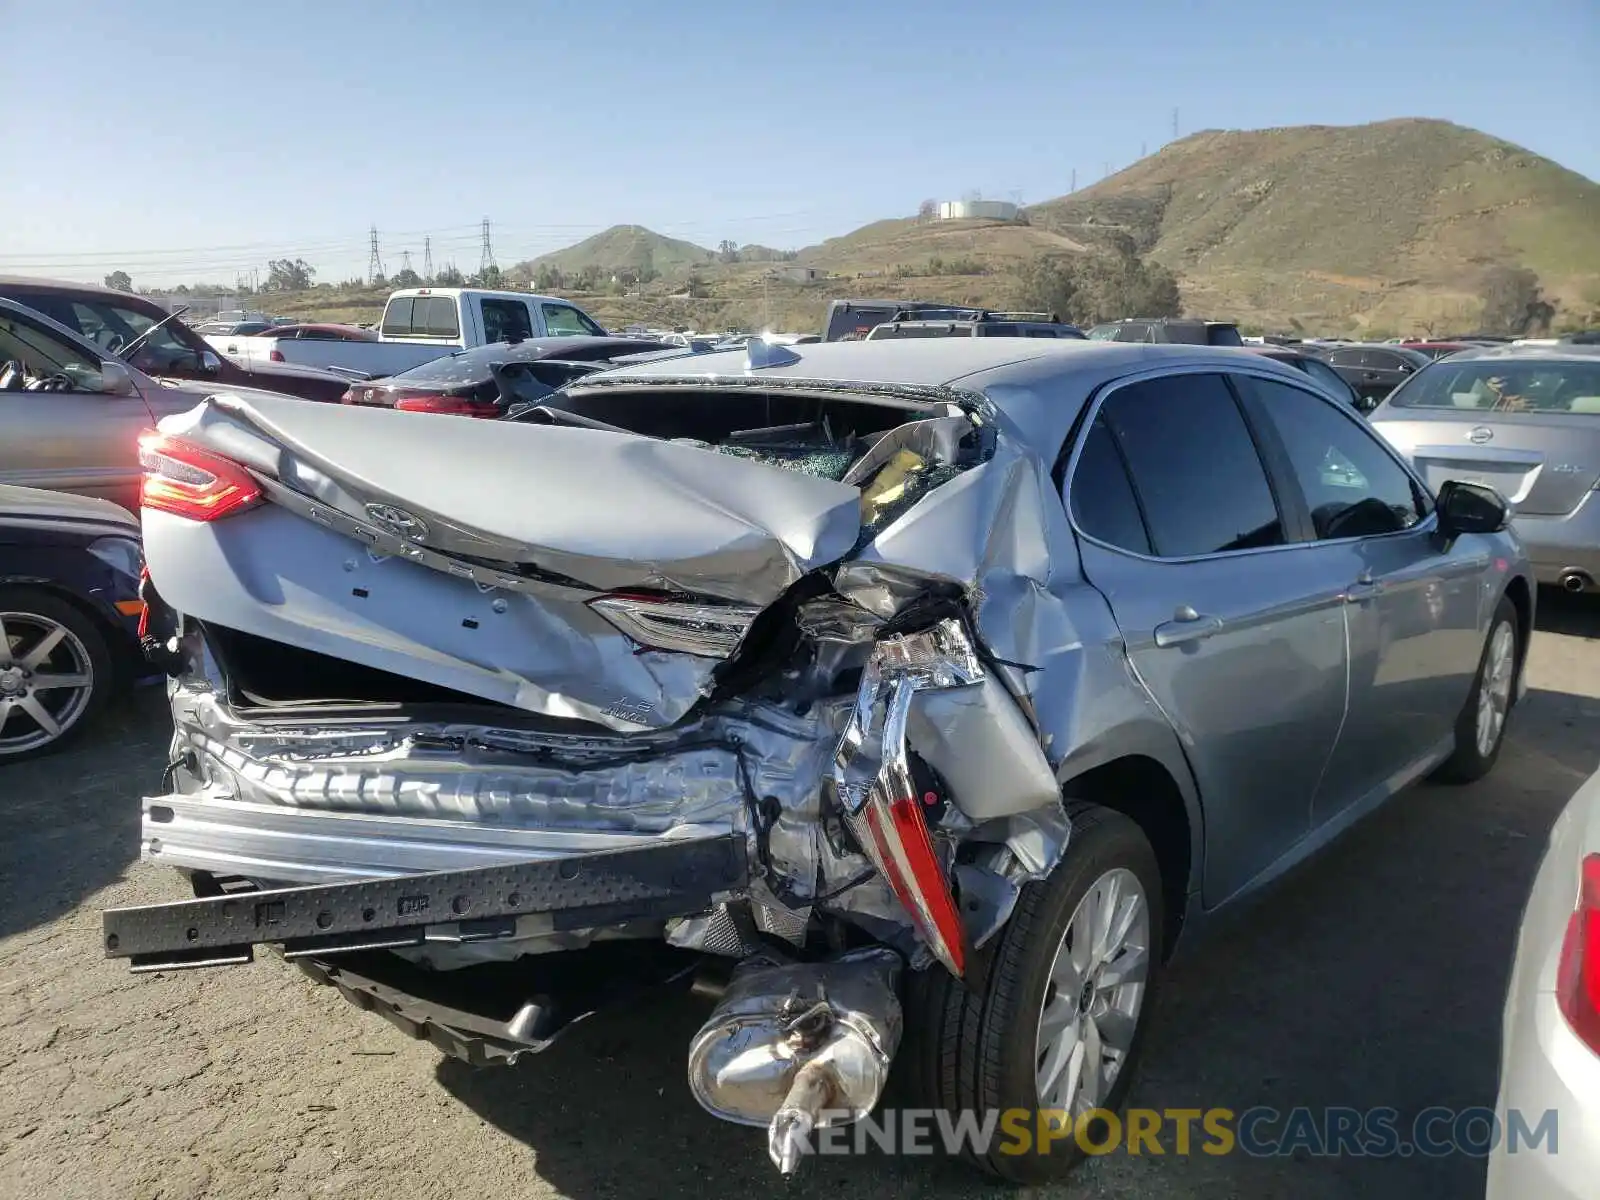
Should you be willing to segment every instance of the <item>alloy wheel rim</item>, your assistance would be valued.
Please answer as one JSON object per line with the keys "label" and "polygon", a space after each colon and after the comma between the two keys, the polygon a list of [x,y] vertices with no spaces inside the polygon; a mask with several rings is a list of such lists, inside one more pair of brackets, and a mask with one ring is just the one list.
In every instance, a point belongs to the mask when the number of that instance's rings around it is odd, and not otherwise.
{"label": "alloy wheel rim", "polygon": [[1493,631],[1485,661],[1483,681],[1480,688],[1476,728],[1477,751],[1485,758],[1493,752],[1501,736],[1509,707],[1514,669],[1514,635],[1509,623],[1503,621]]}
{"label": "alloy wheel rim", "polygon": [[93,664],[83,643],[69,628],[41,614],[22,612],[0,612],[0,757],[33,750],[57,740],[75,725],[87,711],[94,687]]}
{"label": "alloy wheel rim", "polygon": [[1040,1107],[1065,1111],[1075,1119],[1104,1104],[1130,1053],[1145,995],[1150,965],[1150,909],[1141,884],[1132,871],[1119,867],[1103,873],[1085,893],[1068,922],[1051,965],[1036,1030],[1035,1049],[1036,1087]]}

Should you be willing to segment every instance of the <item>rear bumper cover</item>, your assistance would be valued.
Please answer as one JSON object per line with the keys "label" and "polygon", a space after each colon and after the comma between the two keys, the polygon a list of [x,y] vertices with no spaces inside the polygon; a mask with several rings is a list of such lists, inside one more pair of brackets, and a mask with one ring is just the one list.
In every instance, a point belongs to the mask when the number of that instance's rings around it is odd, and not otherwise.
{"label": "rear bumper cover", "polygon": [[108,910],[103,915],[103,943],[107,957],[128,959],[136,972],[250,962],[255,944],[282,944],[286,958],[421,945],[433,930],[462,941],[510,937],[517,931],[517,917],[544,916],[555,931],[695,914],[748,891],[748,867],[744,840],[727,837],[668,841],[630,850],[314,886],[234,893],[175,903]]}
{"label": "rear bumper cover", "polygon": [[1557,516],[1516,515],[1513,525],[1526,548],[1539,583],[1557,583],[1563,574],[1575,570],[1588,574],[1592,580],[1600,581],[1600,493],[1591,491],[1573,512]]}

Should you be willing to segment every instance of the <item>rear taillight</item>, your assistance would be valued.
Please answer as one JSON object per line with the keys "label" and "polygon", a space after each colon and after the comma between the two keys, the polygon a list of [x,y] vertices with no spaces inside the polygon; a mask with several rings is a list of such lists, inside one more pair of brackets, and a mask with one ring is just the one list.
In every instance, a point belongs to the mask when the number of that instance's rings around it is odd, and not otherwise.
{"label": "rear taillight", "polygon": [[1590,854],[1581,863],[1577,906],[1568,923],[1557,970],[1556,995],[1561,1012],[1578,1037],[1593,1050],[1600,1054],[1600,854]]}
{"label": "rear taillight", "polygon": [[394,408],[404,411],[466,416],[482,418],[495,418],[501,413],[499,407],[494,401],[473,399],[469,397],[431,393],[403,395],[396,399]]}
{"label": "rear taillight", "polygon": [[879,641],[863,670],[855,707],[835,753],[833,780],[846,822],[863,850],[905,908],[934,956],[958,979],[965,973],[965,946],[963,930],[944,861],[933,842],[920,797],[912,777],[906,746],[906,728],[915,692],[965,686],[983,680],[985,673],[960,622],[949,618],[920,633],[892,636]]}
{"label": "rear taillight", "polygon": [[268,357],[269,361],[273,362],[282,363],[287,361],[280,350],[275,348],[269,351]]}
{"label": "rear taillight", "polygon": [[141,508],[166,512],[198,521],[213,521],[257,504],[264,498],[261,488],[241,465],[171,437],[155,433],[142,436],[139,441],[139,457],[143,472],[140,498]]}
{"label": "rear taillight", "polygon": [[641,646],[708,657],[726,658],[732,655],[761,609],[739,605],[714,605],[673,600],[647,593],[616,592],[590,601],[588,606]]}

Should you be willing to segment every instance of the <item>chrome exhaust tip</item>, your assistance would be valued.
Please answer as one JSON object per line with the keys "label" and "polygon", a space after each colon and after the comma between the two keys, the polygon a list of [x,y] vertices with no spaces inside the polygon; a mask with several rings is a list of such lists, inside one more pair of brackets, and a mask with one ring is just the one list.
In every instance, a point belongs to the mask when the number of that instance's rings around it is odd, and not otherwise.
{"label": "chrome exhaust tip", "polygon": [[1574,594],[1585,592],[1594,586],[1594,580],[1584,572],[1576,570],[1571,570],[1560,574],[1558,581],[1559,586],[1567,593]]}

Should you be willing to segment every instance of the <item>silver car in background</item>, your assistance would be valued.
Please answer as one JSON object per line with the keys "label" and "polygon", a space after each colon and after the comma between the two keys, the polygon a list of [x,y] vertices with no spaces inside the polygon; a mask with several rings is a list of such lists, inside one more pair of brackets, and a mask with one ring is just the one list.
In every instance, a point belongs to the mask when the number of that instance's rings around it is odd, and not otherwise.
{"label": "silver car in background", "polygon": [[[623,973],[668,948],[732,979],[687,1056],[690,1090],[716,1116],[768,1129],[771,1158],[793,1171],[811,1127],[869,1113],[897,1055],[926,1106],[953,1111],[1117,1109],[1130,1087],[1151,1000],[1178,934],[1281,875],[1418,777],[1471,781],[1493,769],[1521,683],[1535,591],[1501,496],[1467,483],[1431,491],[1351,407],[1291,367],[1233,349],[1007,337],[774,346],[670,358],[584,377],[511,422],[223,396],[165,422],[143,451],[152,636],[168,648],[175,737],[162,792],[144,801],[143,856],[190,873],[196,901],[105,913],[106,950],[145,969],[245,962],[258,942],[279,943],[320,979],[471,1062],[506,1061],[539,1049],[592,1001],[565,993],[596,962]],[[1059,1177],[1077,1154],[973,1152],[988,1171],[1023,1182]],[[516,978],[513,997],[496,1010],[478,981]]]}
{"label": "silver car in background", "polygon": [[1558,585],[1570,592],[1594,591],[1600,581],[1600,360],[1600,348],[1562,345],[1547,347],[1495,347],[1462,351],[1426,367],[1397,388],[1370,417],[1373,427],[1410,458],[1434,489],[1451,479],[1491,485],[1512,504],[1515,526],[1527,548],[1539,582]]}
{"label": "silver car in background", "polygon": [[[1505,1003],[1497,1117],[1502,1136],[1491,1152],[1488,1167],[1488,1200],[1591,1200],[1600,1188],[1600,772],[1596,772],[1578,791],[1555,824],[1524,914]],[[1518,1144],[1514,1131],[1536,1131],[1547,1113],[1555,1112],[1555,1143]]]}

